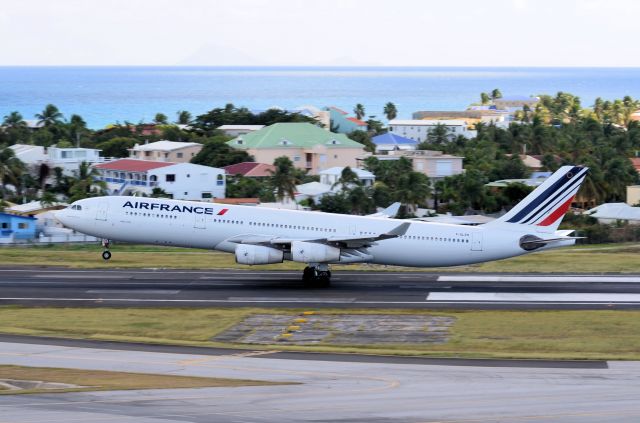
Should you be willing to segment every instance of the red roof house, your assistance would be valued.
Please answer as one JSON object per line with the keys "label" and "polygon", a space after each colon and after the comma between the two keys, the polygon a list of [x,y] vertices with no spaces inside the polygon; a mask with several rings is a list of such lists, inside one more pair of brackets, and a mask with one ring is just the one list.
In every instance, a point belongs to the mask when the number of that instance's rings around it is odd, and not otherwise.
{"label": "red roof house", "polygon": [[222,167],[228,175],[241,175],[247,177],[267,177],[272,176],[272,172],[275,172],[275,166],[269,164],[252,162],[244,162]]}

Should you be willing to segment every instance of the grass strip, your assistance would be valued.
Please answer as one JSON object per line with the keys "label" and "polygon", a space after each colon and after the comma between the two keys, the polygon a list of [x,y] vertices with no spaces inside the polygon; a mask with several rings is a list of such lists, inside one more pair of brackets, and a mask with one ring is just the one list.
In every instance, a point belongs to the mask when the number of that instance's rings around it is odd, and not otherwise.
{"label": "grass strip", "polygon": [[400,314],[442,316],[454,317],[455,323],[451,326],[449,341],[443,344],[400,344],[332,345],[329,340],[316,345],[300,346],[274,341],[273,345],[265,345],[211,342],[212,338],[254,313],[268,313],[298,316],[302,310],[246,308],[217,308],[213,309],[195,308],[36,308],[9,306],[0,308],[0,333],[94,339],[166,344],[242,348],[255,350],[268,349],[302,351],[479,358],[581,359],[618,360],[640,360],[640,311],[633,310],[617,311],[513,311],[493,310],[489,311],[369,310],[320,309],[315,314]]}
{"label": "grass strip", "polygon": [[220,387],[261,386],[267,385],[284,384],[275,382],[235,379],[181,376],[92,370],[57,368],[31,367],[7,365],[0,365],[0,379],[52,382],[79,385],[79,388],[42,389],[0,390],[0,395],[43,393],[79,392],[90,391],[148,389],[166,389],[187,388]]}
{"label": "grass strip", "polygon": [[[101,246],[92,245],[59,245],[0,248],[0,265],[27,266],[58,266],[72,268],[157,268],[180,269],[232,269],[295,270],[302,271],[304,264],[291,262],[254,267],[245,266],[236,264],[232,254],[204,250],[122,244],[112,246],[112,260],[105,261],[100,257]],[[632,273],[640,271],[637,261],[640,244],[608,244],[606,245],[589,245],[539,252],[510,259],[474,265],[445,268],[429,268],[428,271],[479,272],[524,272],[563,273]],[[364,264],[366,265],[334,266],[334,270],[366,270],[415,271],[420,269]]]}

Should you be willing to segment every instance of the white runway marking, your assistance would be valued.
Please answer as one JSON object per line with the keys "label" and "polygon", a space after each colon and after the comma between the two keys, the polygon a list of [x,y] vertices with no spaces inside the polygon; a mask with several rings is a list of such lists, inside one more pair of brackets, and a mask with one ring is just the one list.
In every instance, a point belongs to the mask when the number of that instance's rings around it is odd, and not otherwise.
{"label": "white runway marking", "polygon": [[[133,292],[130,290],[106,289],[95,289],[93,290],[88,290],[84,292],[92,294],[130,294]],[[149,289],[145,289],[141,290],[135,290],[135,293],[140,294],[158,294],[162,295],[167,294],[171,295],[180,293],[180,290],[165,290],[159,289],[155,290]]]}
{"label": "white runway marking", "polygon": [[625,283],[640,283],[640,277],[636,276],[609,276],[575,275],[567,276],[563,275],[549,276],[540,276],[490,275],[445,275],[437,277],[439,282],[542,282],[572,282],[581,283],[589,282],[594,283],[602,282]]}
{"label": "white runway marking", "polygon": [[128,279],[131,277],[125,274],[111,275],[101,275],[91,276],[85,275],[63,274],[38,274],[31,277],[36,278],[59,279]]}
{"label": "white runway marking", "polygon": [[480,292],[432,292],[427,296],[427,301],[477,302],[544,302],[583,303],[587,302],[594,303],[627,302],[635,303],[640,302],[640,294],[593,293],[502,293]]}

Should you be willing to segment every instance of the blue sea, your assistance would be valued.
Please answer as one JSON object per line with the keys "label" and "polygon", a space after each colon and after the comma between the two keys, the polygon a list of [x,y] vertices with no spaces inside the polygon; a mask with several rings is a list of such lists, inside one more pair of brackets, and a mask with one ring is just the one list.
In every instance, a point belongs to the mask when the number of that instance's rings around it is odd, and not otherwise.
{"label": "blue sea", "polygon": [[351,111],[356,103],[363,103],[368,114],[382,118],[383,105],[390,100],[398,106],[399,118],[409,118],[416,110],[461,110],[479,99],[479,93],[499,88],[505,96],[548,94],[564,91],[579,95],[584,106],[590,106],[596,97],[613,99],[625,96],[640,97],[640,68],[395,68],[341,67],[325,68],[285,67],[281,68],[249,67],[0,67],[0,118],[17,109],[28,120],[48,103],[56,104],[66,117],[74,113],[82,115],[92,128],[100,128],[110,123],[128,121],[133,123],[150,121],[158,111],[174,119],[178,110],[187,110],[197,115],[230,102],[253,109],[266,109],[270,107],[292,108],[303,105],[327,106],[332,105]]}

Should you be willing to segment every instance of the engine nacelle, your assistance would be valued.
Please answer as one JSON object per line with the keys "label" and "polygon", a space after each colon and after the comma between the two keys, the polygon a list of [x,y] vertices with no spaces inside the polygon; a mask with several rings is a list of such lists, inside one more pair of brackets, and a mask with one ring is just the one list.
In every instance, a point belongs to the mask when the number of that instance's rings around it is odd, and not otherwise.
{"label": "engine nacelle", "polygon": [[295,241],[291,243],[291,255],[293,261],[307,263],[316,263],[337,262],[340,258],[340,249],[335,247],[330,246],[323,244],[299,241]]}
{"label": "engine nacelle", "polygon": [[235,252],[236,261],[238,264],[253,265],[257,265],[279,263],[283,262],[283,251],[278,249],[262,246],[246,244],[240,244],[236,247]]}

